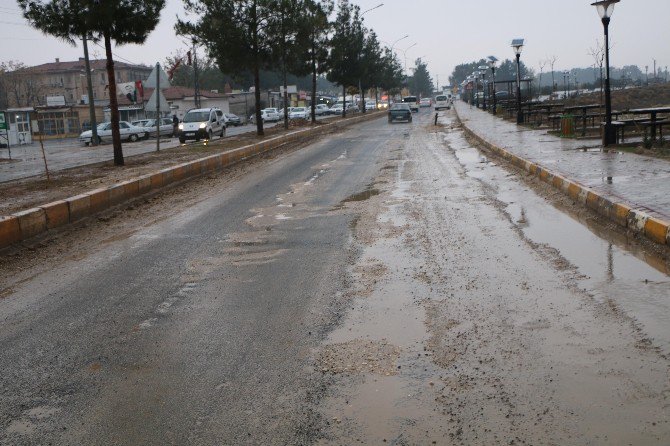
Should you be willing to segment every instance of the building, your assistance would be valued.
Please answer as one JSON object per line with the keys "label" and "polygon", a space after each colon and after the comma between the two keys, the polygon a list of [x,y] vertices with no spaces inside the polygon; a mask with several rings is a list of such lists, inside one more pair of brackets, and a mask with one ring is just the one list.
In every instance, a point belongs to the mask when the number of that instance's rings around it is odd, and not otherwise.
{"label": "building", "polygon": [[[83,130],[90,128],[90,113],[88,105],[89,101],[84,57],[74,61],[61,61],[56,57],[55,62],[24,68],[3,74],[0,87],[8,107],[6,108],[11,126],[10,137],[14,144],[30,143],[31,134],[41,132],[44,138],[60,138],[77,136]],[[97,122],[101,122],[105,116],[103,110],[109,105],[109,93],[106,60],[90,60],[94,109]],[[114,61],[116,84],[145,80],[152,71],[151,67]]]}
{"label": "building", "polygon": [[[83,57],[76,61],[67,61],[61,62],[57,57],[54,62],[43,64],[14,71],[6,74],[6,84],[8,107],[69,106],[88,103],[85,62]],[[106,66],[106,60],[90,60],[93,89],[93,98],[96,103],[107,103],[109,99],[108,80]],[[114,61],[116,84],[146,79],[152,71],[152,67],[129,64],[124,62]]]}
{"label": "building", "polygon": [[[168,116],[176,115],[181,120],[188,110],[195,108],[195,92],[193,88],[176,86],[171,86],[166,88],[162,88],[161,91],[167,103],[167,107],[161,109],[161,115]],[[135,104],[127,98],[123,96],[118,96],[119,112],[122,120],[132,121],[149,117],[153,117],[154,112],[144,111],[147,105],[154,92],[154,88],[143,88],[143,97],[139,98]],[[228,95],[222,94],[215,91],[210,91],[200,90],[200,108],[219,107],[225,114],[230,112]],[[110,115],[110,109],[105,109],[105,118],[109,121]]]}

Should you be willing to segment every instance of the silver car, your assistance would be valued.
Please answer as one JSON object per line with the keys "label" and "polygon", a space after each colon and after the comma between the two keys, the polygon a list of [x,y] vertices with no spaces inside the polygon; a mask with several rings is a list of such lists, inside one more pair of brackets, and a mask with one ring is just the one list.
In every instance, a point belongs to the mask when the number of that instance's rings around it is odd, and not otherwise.
{"label": "silver car", "polygon": [[[168,118],[160,118],[160,136],[172,136],[174,132],[174,127],[172,119]],[[156,135],[156,119],[147,119],[143,126],[147,130],[149,135],[155,137]]]}
{"label": "silver car", "polygon": [[[148,131],[143,127],[137,127],[126,121],[119,121],[119,128],[121,139],[125,139],[132,142],[139,140],[148,138]],[[112,137],[112,122],[105,122],[97,125],[97,131],[98,143],[101,143],[105,141],[111,141]],[[78,139],[87,146],[91,143],[92,133],[91,129],[81,133]]]}

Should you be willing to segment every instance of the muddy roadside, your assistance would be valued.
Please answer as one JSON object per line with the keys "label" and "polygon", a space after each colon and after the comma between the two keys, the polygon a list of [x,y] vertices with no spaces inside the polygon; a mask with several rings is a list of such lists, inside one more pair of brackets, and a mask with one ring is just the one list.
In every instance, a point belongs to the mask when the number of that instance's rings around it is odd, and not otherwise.
{"label": "muddy roadside", "polygon": [[[126,157],[124,166],[115,166],[112,161],[87,165],[50,173],[50,181],[44,175],[4,183],[0,183],[0,196],[4,198],[0,203],[0,215],[6,215],[85,192],[94,189],[108,186],[146,174],[200,158],[252,144],[287,133],[281,125],[263,130],[265,134],[262,138],[253,133],[246,133],[208,142],[193,143],[155,152]],[[294,122],[287,132],[312,125],[306,123],[302,124]],[[317,126],[324,125],[320,121]]]}
{"label": "muddy roadside", "polygon": [[[668,361],[629,317],[621,313],[612,300],[601,303],[579,285],[580,272],[559,252],[533,242],[517,229],[524,223],[513,220],[496,201],[496,192],[469,174],[454,153],[457,149],[439,140],[440,128],[415,129],[407,142],[400,142],[372,187],[378,191],[359,205],[360,214],[351,236],[361,254],[350,266],[349,311],[316,354],[321,371],[330,383],[319,409],[327,423],[321,432],[321,444],[664,444],[670,431],[667,415],[667,397],[670,387]],[[579,207],[537,184],[540,196],[579,212]],[[456,125],[446,131],[462,134]]]}
{"label": "muddy roadside", "polygon": [[[556,208],[572,217],[591,229],[595,234],[609,239],[622,248],[627,250],[665,274],[670,274],[670,246],[657,244],[649,240],[640,234],[620,226],[591,209],[571,198],[561,191],[540,180],[538,176],[531,174],[492,152],[486,147],[482,145],[466,132],[463,132],[464,139],[473,147],[485,154],[539,195],[543,197]],[[451,131],[458,131],[462,129],[462,124],[454,122],[448,126],[438,125],[434,130]]]}

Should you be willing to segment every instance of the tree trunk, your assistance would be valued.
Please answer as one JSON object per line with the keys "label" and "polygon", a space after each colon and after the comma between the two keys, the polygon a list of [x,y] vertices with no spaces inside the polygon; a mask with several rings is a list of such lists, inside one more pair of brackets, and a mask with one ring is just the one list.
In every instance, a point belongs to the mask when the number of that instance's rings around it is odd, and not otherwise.
{"label": "tree trunk", "polygon": [[92,78],[90,66],[90,62],[88,49],[87,38],[86,34],[84,34],[82,39],[85,58],[86,79],[89,108],[89,120],[92,132],[91,143],[92,146],[97,146],[98,144],[97,125],[95,112],[94,97],[92,83]]}
{"label": "tree trunk", "polygon": [[317,77],[317,72],[316,57],[315,50],[316,52],[315,43],[312,39],[312,57],[311,61],[312,65],[312,93],[311,98],[312,96],[311,111],[311,119],[312,123],[316,123],[316,114],[315,110],[316,104]]}
{"label": "tree trunk", "polygon": [[360,109],[361,113],[365,114],[366,112],[366,107],[364,93],[361,85],[360,84],[360,79],[359,81],[359,92],[361,104]]}
{"label": "tree trunk", "polygon": [[284,127],[287,131],[289,127],[288,110],[288,103],[287,80],[287,74],[286,65],[284,61],[283,68],[283,86],[284,90],[283,94],[284,110]]}
{"label": "tree trunk", "polygon": [[114,164],[118,166],[124,165],[124,159],[122,149],[119,125],[119,115],[114,68],[114,64],[111,45],[111,39],[108,33],[104,33],[104,38],[106,57],[107,58],[106,65],[108,80],[108,85],[111,115],[112,135],[114,158]]}
{"label": "tree trunk", "polygon": [[343,84],[343,105],[342,118],[346,118],[346,88]]}
{"label": "tree trunk", "polygon": [[254,68],[254,81],[255,91],[254,93],[256,106],[255,115],[256,119],[257,135],[260,136],[264,136],[263,124],[261,116],[261,101],[260,94],[261,96],[260,85],[260,79],[258,63]]}

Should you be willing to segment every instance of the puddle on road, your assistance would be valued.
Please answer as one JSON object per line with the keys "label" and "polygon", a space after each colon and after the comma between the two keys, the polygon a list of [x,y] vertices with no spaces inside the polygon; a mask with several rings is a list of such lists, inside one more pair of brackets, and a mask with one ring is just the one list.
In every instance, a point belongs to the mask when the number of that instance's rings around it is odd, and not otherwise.
{"label": "puddle on road", "polygon": [[622,234],[608,229],[597,221],[584,216],[581,209],[558,209],[531,190],[514,175],[510,178],[508,172],[491,164],[481,164],[478,159],[478,151],[467,144],[461,132],[453,132],[445,139],[455,150],[455,154],[470,176],[485,183],[508,214],[511,222],[515,224],[532,243],[556,249],[567,265],[573,265],[579,273],[576,277],[578,286],[594,296],[597,301],[608,303],[635,321],[657,346],[667,353],[670,349],[670,265],[658,255],[637,245]]}
{"label": "puddle on road", "polygon": [[374,188],[370,188],[360,192],[352,195],[342,200],[341,203],[354,202],[364,201],[369,199],[374,196],[379,195],[379,190]]}
{"label": "puddle on road", "polygon": [[[423,260],[412,257],[407,248],[407,217],[403,211],[412,183],[401,179],[405,163],[400,162],[397,171],[384,169],[381,174],[395,177],[393,190],[369,206],[383,206],[384,212],[378,216],[362,215],[354,229],[357,239],[365,246],[359,261],[351,270],[352,282],[350,309],[343,323],[330,334],[320,356],[321,372],[330,374],[335,381],[337,393],[324,400],[321,405],[324,414],[330,425],[325,438],[317,444],[441,444],[448,433],[447,426],[441,423],[442,413],[435,410],[434,378],[440,374],[425,346],[429,337],[425,323],[424,300],[433,297],[429,278],[420,280],[427,277]],[[364,200],[372,199],[380,192],[372,188],[354,197]],[[375,238],[370,240],[363,234],[367,227],[374,228]]]}

